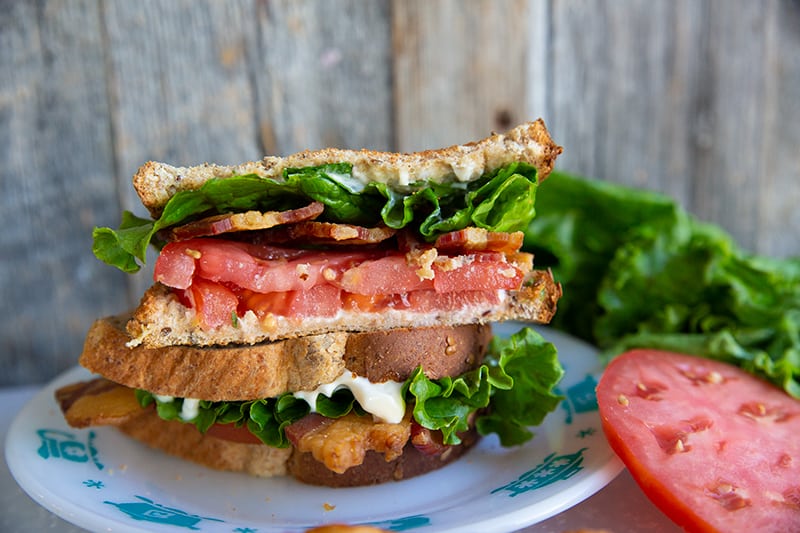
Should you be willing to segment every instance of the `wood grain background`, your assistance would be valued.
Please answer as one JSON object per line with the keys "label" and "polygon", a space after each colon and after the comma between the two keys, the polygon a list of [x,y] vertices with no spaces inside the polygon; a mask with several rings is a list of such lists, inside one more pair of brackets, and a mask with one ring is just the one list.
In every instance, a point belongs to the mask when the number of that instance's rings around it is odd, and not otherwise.
{"label": "wood grain background", "polygon": [[116,225],[122,208],[140,213],[129,179],[140,164],[152,158],[176,164],[228,163],[326,146],[410,151],[465,142],[542,115],[556,140],[566,148],[558,167],[596,178],[667,192],[700,217],[723,225],[748,250],[776,256],[800,255],[800,2],[796,0],[623,0],[611,2],[572,0],[318,0],[24,1],[0,0],[0,340],[0,385],[43,381],[75,363],[85,332],[93,318],[132,307],[149,281],[147,272],[130,278],[95,260],[90,250],[93,225]]}

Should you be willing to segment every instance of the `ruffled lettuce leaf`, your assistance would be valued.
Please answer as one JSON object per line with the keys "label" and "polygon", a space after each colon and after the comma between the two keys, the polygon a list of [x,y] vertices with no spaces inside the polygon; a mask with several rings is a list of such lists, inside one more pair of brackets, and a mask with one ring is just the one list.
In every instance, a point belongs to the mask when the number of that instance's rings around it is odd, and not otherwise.
{"label": "ruffled lettuce leaf", "polygon": [[729,362],[779,386],[795,397],[800,399],[800,258],[772,259],[746,253],[720,228],[696,220],[669,198],[649,192],[554,172],[539,190],[539,213],[526,231],[526,250],[535,252],[538,268],[550,267],[565,289],[553,325],[600,347],[606,360],[631,348],[652,348],[676,351]]}
{"label": "ruffled lettuce leaf", "polygon": [[[554,410],[562,398],[553,391],[563,375],[555,347],[532,329],[526,328],[506,339],[494,338],[483,366],[455,378],[428,379],[419,367],[404,383],[403,389],[407,403],[414,402],[413,417],[422,427],[442,431],[445,444],[461,443],[458,433],[468,430],[468,420],[477,413],[476,427],[481,434],[497,433],[504,446],[520,444],[533,437],[528,426],[538,425],[550,411]],[[285,432],[285,427],[309,414],[310,405],[288,393],[275,398],[237,402],[199,402],[197,417],[190,421],[203,433],[214,424],[233,424],[237,427],[246,427],[264,443],[274,447],[285,447],[289,445]],[[338,418],[354,410],[360,414],[365,413],[347,389],[339,389],[330,397],[318,395],[315,410],[326,417]],[[164,402],[146,391],[137,390],[137,397],[142,407],[155,403],[160,418],[182,421],[181,412],[184,400],[179,398]]]}
{"label": "ruffled lettuce leaf", "polygon": [[155,238],[158,231],[200,218],[217,214],[252,210],[269,211],[295,208],[313,201],[323,202],[325,209],[319,220],[362,225],[374,225],[382,222],[392,228],[413,227],[427,240],[434,240],[439,234],[473,225],[495,231],[520,231],[525,229],[535,215],[534,205],[538,183],[536,168],[524,163],[512,163],[467,184],[457,182],[445,184],[422,182],[411,184],[408,191],[394,190],[385,184],[373,182],[365,184],[352,176],[352,167],[348,162],[295,169],[285,169],[281,180],[246,175],[208,181],[196,190],[177,192],[168,202],[157,220],[145,219],[125,211],[118,229],[99,227],[94,230],[93,253],[103,261],[128,273],[137,272],[145,262],[146,249],[150,243],[159,244]]}

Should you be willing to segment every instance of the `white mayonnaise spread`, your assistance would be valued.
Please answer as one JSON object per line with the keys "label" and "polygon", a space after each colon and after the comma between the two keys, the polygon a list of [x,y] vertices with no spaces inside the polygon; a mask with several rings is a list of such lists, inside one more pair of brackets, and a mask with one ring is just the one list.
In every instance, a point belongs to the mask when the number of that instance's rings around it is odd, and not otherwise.
{"label": "white mayonnaise spread", "polygon": [[190,421],[197,417],[199,413],[199,407],[200,399],[190,399],[188,398],[183,400],[182,407],[180,415],[181,419],[185,421]]}
{"label": "white mayonnaise spread", "polygon": [[[199,407],[200,399],[195,399],[187,398],[183,399],[180,416],[182,420],[187,422],[192,420],[198,416],[199,412]],[[173,402],[175,398],[173,396],[153,394],[154,398],[160,403],[169,403]]]}
{"label": "white mayonnaise spread", "polygon": [[321,385],[312,391],[302,391],[293,393],[294,397],[304,400],[310,405],[311,411],[315,412],[317,397],[321,394],[330,397],[338,388],[346,388],[350,390],[356,400],[363,409],[385,423],[398,423],[402,421],[405,411],[405,403],[401,393],[403,382],[388,381],[381,383],[372,383],[367,378],[359,376],[347,369],[333,382]]}

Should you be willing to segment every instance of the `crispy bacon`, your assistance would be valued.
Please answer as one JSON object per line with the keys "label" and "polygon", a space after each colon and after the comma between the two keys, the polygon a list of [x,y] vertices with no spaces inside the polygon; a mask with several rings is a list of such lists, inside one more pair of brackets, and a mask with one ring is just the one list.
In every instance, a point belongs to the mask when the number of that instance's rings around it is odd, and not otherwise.
{"label": "crispy bacon", "polygon": [[372,227],[367,227],[348,224],[308,221],[303,221],[267,230],[259,235],[259,241],[266,243],[276,243],[299,242],[308,245],[368,245],[377,244],[394,236],[397,231],[383,225]]}
{"label": "crispy bacon", "polygon": [[[310,452],[315,459],[334,472],[341,473],[352,467],[363,463],[367,451],[383,453],[387,461],[394,460],[402,454],[403,448],[410,438],[411,431],[410,410],[399,424],[375,422],[371,416],[360,416],[353,413],[329,422],[321,422],[313,419],[305,423],[302,420],[293,424],[308,424],[313,428],[298,436],[304,428],[299,428],[295,437],[289,437],[299,452]],[[288,437],[292,430],[287,430]],[[296,445],[293,438],[297,438]]]}
{"label": "crispy bacon", "polygon": [[464,229],[450,232],[443,234],[436,239],[434,246],[441,252],[489,251],[507,253],[514,253],[519,251],[523,244],[524,232],[516,232],[510,233],[489,231],[483,228],[469,227]]}
{"label": "crispy bacon", "polygon": [[311,413],[286,427],[285,432],[286,436],[293,446],[297,447],[304,436],[323,427],[331,423],[335,420],[315,413]]}
{"label": "crispy bacon", "polygon": [[186,240],[197,237],[217,235],[230,232],[260,230],[284,224],[288,224],[316,218],[324,211],[324,205],[319,202],[313,202],[306,206],[291,210],[262,212],[253,210],[242,213],[224,214],[208,217],[173,228],[169,233],[168,239],[174,241]]}
{"label": "crispy bacon", "polygon": [[443,437],[441,431],[435,431],[425,428],[415,421],[412,421],[411,430],[411,442],[418,451],[425,455],[440,455],[449,448],[443,442]]}
{"label": "crispy bacon", "polygon": [[90,381],[76,383],[60,388],[55,392],[55,396],[67,422],[73,427],[79,428],[102,425],[120,425],[138,416],[144,412],[136,399],[134,390],[101,378],[97,378]]}

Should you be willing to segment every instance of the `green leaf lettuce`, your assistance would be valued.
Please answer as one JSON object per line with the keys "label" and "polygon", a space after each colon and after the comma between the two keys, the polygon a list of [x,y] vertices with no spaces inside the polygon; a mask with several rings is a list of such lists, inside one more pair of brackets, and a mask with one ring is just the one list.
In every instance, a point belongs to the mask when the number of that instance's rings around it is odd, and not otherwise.
{"label": "green leaf lettuce", "polygon": [[533,166],[523,163],[512,163],[469,183],[446,183],[422,182],[411,184],[408,191],[399,191],[379,182],[363,183],[352,176],[352,166],[346,162],[313,167],[285,169],[281,180],[248,175],[209,180],[196,190],[177,192],[168,202],[157,220],[142,219],[126,211],[118,229],[95,228],[93,250],[99,259],[126,272],[137,272],[145,261],[146,249],[159,231],[200,218],[218,214],[251,210],[269,211],[296,208],[314,201],[323,202],[325,209],[319,220],[362,225],[375,225],[381,222],[392,228],[414,227],[426,240],[433,240],[442,233],[476,225],[493,231],[523,231],[535,214],[534,203],[538,186],[537,172]]}
{"label": "green leaf lettuce", "polygon": [[554,172],[538,191],[539,213],[526,231],[525,248],[535,253],[538,268],[549,266],[565,289],[553,325],[599,346],[607,359],[632,348],[654,348],[682,352],[732,363],[785,389],[791,395],[800,399],[800,259],[771,259],[747,253],[738,248],[732,238],[718,227],[698,221],[666,196]]}

